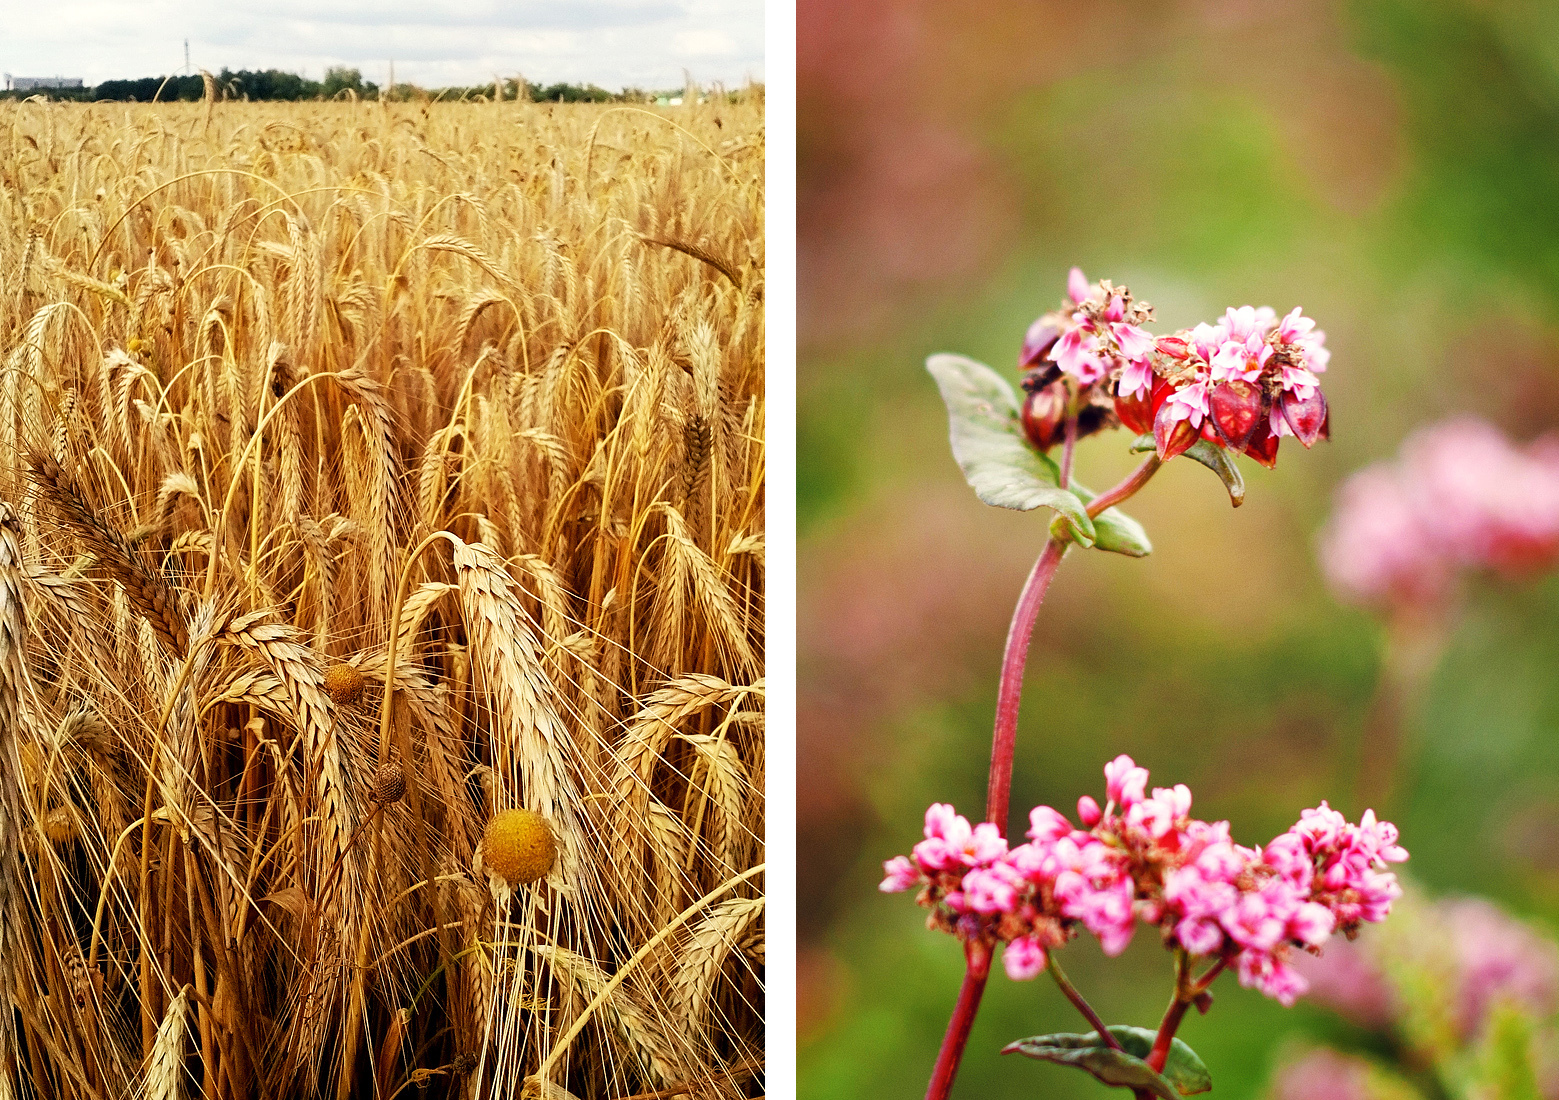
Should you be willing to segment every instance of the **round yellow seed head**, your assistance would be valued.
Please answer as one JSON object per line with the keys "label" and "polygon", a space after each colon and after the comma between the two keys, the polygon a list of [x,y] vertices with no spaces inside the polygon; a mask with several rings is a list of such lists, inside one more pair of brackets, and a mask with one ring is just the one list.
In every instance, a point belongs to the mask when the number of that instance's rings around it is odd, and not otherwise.
{"label": "round yellow seed head", "polygon": [[355,704],[362,696],[365,685],[365,678],[359,670],[345,663],[334,663],[324,670],[324,688],[326,692],[338,706],[349,706]]}
{"label": "round yellow seed head", "polygon": [[551,826],[542,815],[528,809],[512,809],[498,813],[489,821],[485,834],[484,863],[490,871],[500,876],[512,886],[532,883],[544,877],[552,868],[556,860],[557,846]]}

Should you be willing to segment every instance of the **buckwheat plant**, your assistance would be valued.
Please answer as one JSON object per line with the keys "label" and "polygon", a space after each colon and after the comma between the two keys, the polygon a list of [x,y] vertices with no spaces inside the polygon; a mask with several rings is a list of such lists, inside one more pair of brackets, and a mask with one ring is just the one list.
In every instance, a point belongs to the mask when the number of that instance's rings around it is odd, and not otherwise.
{"label": "buckwheat plant", "polygon": [[[928,1100],[948,1096],[996,953],[1011,979],[1028,981],[1047,971],[1094,1030],[1086,1034],[1045,1034],[1013,1043],[1003,1050],[1084,1069],[1106,1084],[1169,1100],[1212,1088],[1206,1066],[1175,1034],[1190,1006],[1207,1012],[1213,980],[1232,968],[1242,982],[1289,1006],[1306,988],[1290,957],[1385,918],[1400,889],[1388,865],[1407,859],[1394,827],[1368,812],[1354,825],[1324,802],[1263,848],[1234,844],[1227,824],[1191,818],[1192,794],[1184,785],[1148,791],[1149,773],[1123,754],[1105,766],[1105,805],[1086,795],[1077,803],[1078,825],[1048,805],[1032,810],[1026,843],[1011,846],[1005,836],[1022,674],[1037,613],[1054,572],[1072,545],[1143,557],[1152,548],[1141,526],[1114,508],[1145,485],[1163,463],[1184,454],[1216,471],[1237,507],[1245,494],[1233,451],[1274,466],[1282,437],[1293,436],[1306,448],[1329,435],[1329,415],[1318,379],[1328,363],[1323,334],[1297,308],[1280,320],[1271,308],[1230,308],[1220,321],[1156,338],[1147,331],[1153,309],[1108,281],[1091,284],[1073,268],[1067,302],[1030,326],[1020,356],[1025,400],[991,368],[959,356],[936,355],[927,362],[950,412],[953,455],[982,502],[1024,511],[1044,507],[1058,513],[1015,609],[1002,665],[984,822],[973,824],[942,803],[927,810],[923,842],[885,864],[884,892],[915,890],[931,927],[955,935],[965,947],[966,975],[927,1091]],[[1057,949],[1085,930],[1113,957],[1125,949],[1139,923],[1153,926],[1174,958],[1173,996],[1157,1031],[1105,1024],[1060,968]],[[1076,439],[1118,425],[1132,430],[1144,462],[1120,484],[1096,496],[1070,476]]]}

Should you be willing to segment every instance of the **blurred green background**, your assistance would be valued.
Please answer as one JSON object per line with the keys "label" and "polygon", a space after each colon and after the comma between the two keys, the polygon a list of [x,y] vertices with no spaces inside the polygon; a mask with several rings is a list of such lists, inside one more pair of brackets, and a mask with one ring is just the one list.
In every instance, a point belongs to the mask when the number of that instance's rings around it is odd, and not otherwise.
{"label": "blurred green background", "polygon": [[[802,1097],[920,1096],[960,980],[961,954],[906,897],[877,894],[882,859],[908,850],[933,799],[981,815],[998,663],[1012,604],[1045,535],[1044,518],[982,507],[964,485],[947,449],[945,414],[922,364],[931,351],[961,351],[1011,373],[1027,322],[1058,303],[1073,262],[1157,305],[1160,332],[1215,318],[1228,305],[1302,306],[1328,333],[1333,441],[1307,454],[1289,440],[1274,472],[1246,463],[1247,503],[1236,512],[1206,469],[1176,461],[1127,510],[1146,525],[1157,550],[1140,562],[1089,551],[1068,557],[1043,611],[1026,681],[1013,800],[1017,813],[1043,801],[1071,812],[1079,793],[1102,797],[1102,762],[1128,751],[1162,783],[1188,782],[1200,817],[1230,819],[1240,840],[1263,843],[1323,797],[1357,818],[1355,773],[1384,649],[1380,624],[1328,595],[1313,554],[1336,484],[1356,467],[1392,454],[1409,430],[1455,411],[1479,412],[1524,441],[1559,423],[1559,6],[1532,1],[1383,0],[1346,4],[1236,0],[951,5],[930,0],[802,0],[799,7],[800,149],[800,996]],[[1407,757],[1388,813],[1401,825],[1412,877],[1434,891],[1478,891],[1552,929],[1559,917],[1559,582],[1474,585],[1429,684],[1413,701]],[[995,1056],[1014,1037],[1082,1027],[1048,981],[1021,984],[993,977],[955,1095],[1068,1098],[1113,1095],[1075,1071]],[[1306,1036],[1348,1042],[1346,1028],[1315,1008],[1284,1009],[1225,980],[1210,1016],[1190,1019],[1181,1034],[1203,1055],[1225,1100],[1263,1096],[1274,1062]],[[1123,960],[1105,961],[1089,939],[1066,948],[1068,971],[1109,1021],[1153,1026],[1169,993],[1169,956],[1141,933]],[[1134,465],[1121,432],[1079,447],[1079,478],[1101,489]]]}

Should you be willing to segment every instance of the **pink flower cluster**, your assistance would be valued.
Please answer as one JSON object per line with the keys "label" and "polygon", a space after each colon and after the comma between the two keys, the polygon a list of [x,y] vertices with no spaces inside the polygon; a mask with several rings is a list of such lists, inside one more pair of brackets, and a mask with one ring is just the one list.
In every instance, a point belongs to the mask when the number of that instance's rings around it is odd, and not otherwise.
{"label": "pink flower cluster", "polygon": [[1514,445],[1492,426],[1473,417],[1461,417],[1421,430],[1407,439],[1396,462],[1373,465],[1355,474],[1339,489],[1336,508],[1319,546],[1323,567],[1336,592],[1352,602],[1389,607],[1433,607],[1447,600],[1463,570],[1491,571],[1511,578],[1559,566],[1559,437],[1545,437],[1524,448]]}
{"label": "pink flower cluster", "polygon": [[1247,454],[1270,468],[1275,462],[1280,438],[1293,435],[1307,448],[1329,434],[1329,413],[1318,380],[1330,357],[1323,332],[1297,308],[1280,320],[1270,307],[1230,307],[1221,320],[1155,340],[1142,326],[1152,321],[1152,308],[1106,280],[1091,285],[1076,267],[1069,280],[1069,301],[1058,311],[1044,315],[1030,326],[1019,358],[1028,392],[1022,419],[1031,442],[1045,451],[1056,441],[1069,409],[1077,409],[1079,435],[1118,423],[1140,434],[1152,432],[1160,459],[1183,453],[1199,439]]}
{"label": "pink flower cluster", "polygon": [[1242,983],[1290,1005],[1305,989],[1305,981],[1286,960],[1292,947],[1316,949],[1337,931],[1352,937],[1362,923],[1383,921],[1400,890],[1387,865],[1407,859],[1394,827],[1368,812],[1357,826],[1323,803],[1263,849],[1233,844],[1227,822],[1210,823],[1191,818],[1192,795],[1184,785],[1147,791],[1149,773],[1123,754],[1105,766],[1107,805],[1085,796],[1077,806],[1082,829],[1048,805],[1032,810],[1027,843],[1010,848],[993,824],[971,825],[948,805],[934,804],[926,813],[924,838],[911,855],[887,861],[881,890],[892,892],[920,887],[919,903],[932,911],[929,924],[964,938],[1005,943],[1004,966],[1012,979],[1030,979],[1045,969],[1048,953],[1083,928],[1097,937],[1108,955],[1124,951],[1139,921],[1159,927],[1166,944],[1235,965]]}

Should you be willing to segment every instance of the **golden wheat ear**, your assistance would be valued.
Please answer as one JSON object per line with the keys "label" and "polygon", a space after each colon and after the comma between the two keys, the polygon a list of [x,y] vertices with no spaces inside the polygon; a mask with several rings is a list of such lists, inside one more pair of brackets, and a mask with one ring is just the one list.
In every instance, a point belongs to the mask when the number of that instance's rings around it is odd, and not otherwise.
{"label": "golden wheat ear", "polygon": [[195,104],[0,105],[7,183],[0,221],[0,1007],[0,1098],[197,1095],[232,1100],[413,1096],[423,1086],[467,1100],[540,1093],[557,1100],[683,1095],[734,1100],[762,1092],[763,826],[763,103],[687,104],[674,115],[630,104],[554,104],[483,90],[486,103],[421,102],[403,86],[377,102],[248,103],[236,76]]}
{"label": "golden wheat ear", "polygon": [[188,625],[177,595],[167,581],[152,570],[130,546],[125,536],[107,524],[88,506],[74,478],[52,455],[31,449],[26,455],[28,475],[43,496],[53,507],[110,576],[120,584],[127,597],[173,654],[182,655],[188,650]]}

